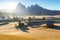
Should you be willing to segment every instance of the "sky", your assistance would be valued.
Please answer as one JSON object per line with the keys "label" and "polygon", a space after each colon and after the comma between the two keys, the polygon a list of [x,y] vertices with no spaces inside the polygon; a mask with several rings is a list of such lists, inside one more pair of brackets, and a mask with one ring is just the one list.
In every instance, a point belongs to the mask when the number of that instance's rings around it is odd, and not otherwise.
{"label": "sky", "polygon": [[17,5],[19,2],[26,6],[27,8],[27,6],[31,6],[33,3],[33,5],[37,4],[42,7],[46,9],[55,10],[60,10],[60,0],[0,0],[0,9],[10,9],[8,10],[13,9],[15,9]]}

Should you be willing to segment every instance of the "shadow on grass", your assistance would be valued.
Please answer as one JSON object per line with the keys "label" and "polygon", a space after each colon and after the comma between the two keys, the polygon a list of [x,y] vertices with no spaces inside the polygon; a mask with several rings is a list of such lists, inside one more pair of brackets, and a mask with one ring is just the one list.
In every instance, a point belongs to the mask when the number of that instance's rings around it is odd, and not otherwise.
{"label": "shadow on grass", "polygon": [[55,30],[60,30],[60,26],[54,26],[53,27],[49,27],[47,28],[57,29]]}
{"label": "shadow on grass", "polygon": [[9,24],[8,22],[0,22],[0,26],[4,25]]}
{"label": "shadow on grass", "polygon": [[28,30],[29,30],[28,26],[24,25],[22,26],[16,26],[17,31],[19,28],[21,31],[29,33]]}
{"label": "shadow on grass", "polygon": [[32,23],[34,22],[31,23],[27,25],[23,25],[25,24],[21,25],[19,24],[17,27],[15,24],[16,29],[18,30],[19,29],[24,32],[28,32],[29,34],[28,30],[30,29],[27,27],[36,28],[41,26],[38,26],[44,24],[41,22],[34,23],[36,22]]}

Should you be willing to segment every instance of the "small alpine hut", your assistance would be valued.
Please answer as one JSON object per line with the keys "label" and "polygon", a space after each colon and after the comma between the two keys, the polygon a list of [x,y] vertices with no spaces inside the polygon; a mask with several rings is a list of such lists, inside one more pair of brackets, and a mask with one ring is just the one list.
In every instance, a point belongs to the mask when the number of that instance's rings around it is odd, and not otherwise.
{"label": "small alpine hut", "polygon": [[46,23],[47,27],[51,28],[54,27],[54,22],[52,21],[46,21]]}

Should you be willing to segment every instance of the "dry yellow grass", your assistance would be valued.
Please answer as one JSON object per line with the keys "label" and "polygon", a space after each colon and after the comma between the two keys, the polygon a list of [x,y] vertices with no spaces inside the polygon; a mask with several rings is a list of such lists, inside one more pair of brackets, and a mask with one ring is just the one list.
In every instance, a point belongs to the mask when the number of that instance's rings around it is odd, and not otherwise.
{"label": "dry yellow grass", "polygon": [[21,36],[22,37],[18,36],[14,35],[16,36],[10,35],[8,35],[0,34],[0,40],[34,40],[36,39],[23,37]]}
{"label": "dry yellow grass", "polygon": [[33,29],[33,28],[28,31],[31,33],[20,32],[22,33],[17,33],[15,34],[16,33],[12,34],[0,34],[0,40],[60,40],[60,31],[48,28],[37,28]]}
{"label": "dry yellow grass", "polygon": [[[36,28],[32,28],[30,26],[28,31],[29,33],[21,31],[22,30],[16,30],[15,25],[15,24],[19,24],[17,22],[13,22],[11,23],[6,25],[0,26],[0,40],[60,40],[60,30],[54,29],[44,27]],[[60,26],[60,24],[54,24],[59,26]],[[41,26],[43,26],[42,24]],[[39,17],[39,16],[38,15],[38,17]]]}

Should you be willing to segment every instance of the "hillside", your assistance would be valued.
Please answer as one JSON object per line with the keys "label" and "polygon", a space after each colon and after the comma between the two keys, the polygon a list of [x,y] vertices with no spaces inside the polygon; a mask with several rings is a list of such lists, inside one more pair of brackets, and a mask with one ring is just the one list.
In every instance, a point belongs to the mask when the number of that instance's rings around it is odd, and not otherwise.
{"label": "hillside", "polygon": [[[23,30],[19,28],[17,31],[16,27],[18,26],[18,22],[10,22],[9,24],[1,25],[0,28],[0,40],[59,40],[60,38],[60,28],[57,29],[50,28],[46,28],[45,25],[46,24],[39,25],[41,26],[37,28],[33,28],[29,26],[30,27],[26,27],[30,30],[24,31]],[[59,14],[58,16],[45,16],[46,17],[55,17],[59,18]],[[59,26],[60,27],[60,23],[55,24],[57,23],[53,24],[56,25],[58,27]],[[37,17],[41,17],[40,18],[44,16],[35,16]]]}
{"label": "hillside", "polygon": [[11,23],[6,25],[0,26],[0,39],[3,40],[59,40],[60,38],[60,30],[58,30],[47,28],[42,27],[38,28],[32,28],[30,26],[28,32],[24,32],[19,29],[18,31],[15,27],[15,24],[17,24],[17,22],[14,23],[14,22]]}

